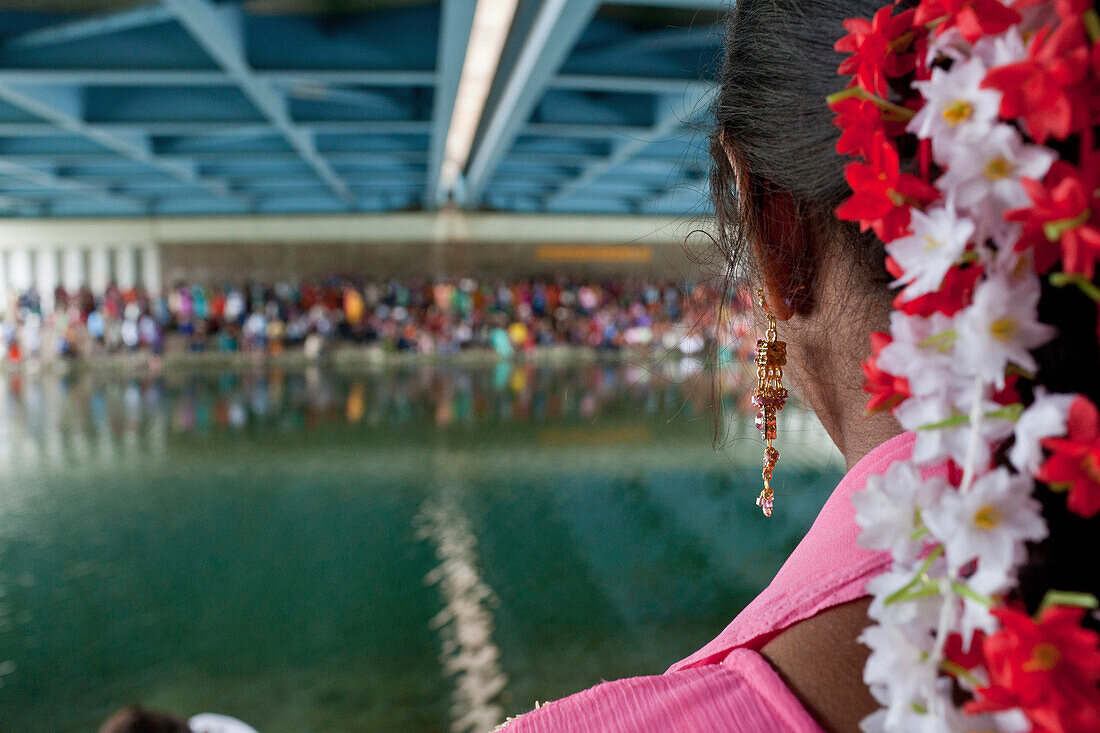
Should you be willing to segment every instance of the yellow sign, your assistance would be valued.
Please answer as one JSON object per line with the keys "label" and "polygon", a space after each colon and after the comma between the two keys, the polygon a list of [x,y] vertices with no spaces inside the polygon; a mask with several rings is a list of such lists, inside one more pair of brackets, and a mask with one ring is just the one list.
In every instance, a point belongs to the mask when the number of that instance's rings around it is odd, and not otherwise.
{"label": "yellow sign", "polygon": [[647,263],[652,260],[653,252],[651,247],[646,245],[543,245],[536,247],[535,256],[538,261],[569,262],[637,263]]}

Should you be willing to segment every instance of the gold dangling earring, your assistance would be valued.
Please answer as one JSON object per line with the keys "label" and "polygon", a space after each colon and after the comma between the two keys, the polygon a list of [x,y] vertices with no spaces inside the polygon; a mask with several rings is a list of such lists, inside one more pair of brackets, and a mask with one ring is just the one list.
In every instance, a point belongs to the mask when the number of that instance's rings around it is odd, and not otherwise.
{"label": "gold dangling earring", "polygon": [[763,289],[758,289],[758,296],[768,321],[768,328],[764,339],[758,339],[754,359],[757,366],[758,383],[752,397],[752,401],[759,411],[755,419],[756,426],[760,431],[765,444],[762,475],[764,485],[756,503],[767,517],[771,517],[774,495],[770,483],[774,468],[780,457],[779,451],[771,445],[777,435],[776,414],[785,404],[788,394],[782,383],[782,369],[786,362],[786,342],[778,340],[775,317],[767,307]]}

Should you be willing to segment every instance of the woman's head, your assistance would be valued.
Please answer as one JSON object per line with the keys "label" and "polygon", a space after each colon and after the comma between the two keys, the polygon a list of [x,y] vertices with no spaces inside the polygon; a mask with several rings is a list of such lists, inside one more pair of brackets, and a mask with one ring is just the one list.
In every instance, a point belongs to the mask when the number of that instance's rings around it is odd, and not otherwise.
{"label": "woman's head", "polygon": [[730,13],[711,144],[711,186],[719,248],[735,280],[746,279],[766,289],[768,303],[781,322],[780,331],[791,353],[787,372],[802,397],[811,405],[850,464],[876,443],[875,433],[898,429],[887,414],[869,424],[862,418],[860,361],[869,351],[868,333],[886,328],[891,297],[882,244],[850,222],[839,222],[833,211],[850,193],[844,177],[844,159],[835,150],[839,133],[825,99],[844,83],[836,71],[842,57],[832,49],[848,16],[874,13],[874,3],[831,0],[738,0]]}
{"label": "woman's head", "polygon": [[[861,234],[856,224],[837,220],[834,211],[851,193],[843,173],[848,160],[835,152],[839,133],[825,99],[848,82],[836,72],[843,57],[832,48],[844,34],[843,21],[852,17],[869,18],[886,3],[882,0],[738,0],[731,11],[712,139],[712,192],[720,247],[733,271],[767,287],[772,308],[786,309],[792,368],[802,370],[801,390],[829,428],[829,413],[843,413],[837,402],[858,398],[863,377],[855,366],[869,353],[868,332],[885,327],[894,294],[885,268],[885,246],[870,232]],[[1075,288],[1055,288],[1044,280],[1038,317],[1057,328],[1060,335],[1033,353],[1039,365],[1037,382],[1020,381],[1022,402],[1029,404],[1037,383],[1055,392],[1080,393],[1100,403],[1100,351],[1097,346],[1096,305]],[[1063,495],[1040,491],[1052,539],[1032,548],[1030,565],[1021,573],[1023,599],[1034,609],[1044,588],[1098,592],[1091,565],[1078,560],[1090,554],[1092,522],[1067,513]],[[899,149],[903,169],[915,170],[915,149]],[[829,430],[844,451],[837,435],[845,426]]]}
{"label": "woman's head", "polygon": [[725,56],[715,108],[717,125],[712,138],[712,192],[721,246],[729,264],[766,282],[786,306],[788,300],[795,313],[806,315],[813,309],[818,270],[826,258],[841,258],[855,268],[848,286],[861,295],[887,293],[883,246],[870,235],[861,235],[855,225],[837,220],[833,211],[850,193],[844,178],[845,160],[834,151],[839,134],[824,99],[842,84],[836,70],[842,58],[832,47],[844,33],[842,23],[845,18],[873,14],[877,3],[830,0],[746,0],[736,2],[730,15]]}

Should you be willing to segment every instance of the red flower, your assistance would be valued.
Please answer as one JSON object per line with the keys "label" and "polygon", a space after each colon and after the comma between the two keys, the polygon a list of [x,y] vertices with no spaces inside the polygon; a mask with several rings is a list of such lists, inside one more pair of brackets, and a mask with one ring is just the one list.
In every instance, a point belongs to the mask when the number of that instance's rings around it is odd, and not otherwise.
{"label": "red flower", "polygon": [[1003,607],[991,611],[1001,623],[1001,629],[985,638],[982,648],[991,684],[976,691],[977,698],[965,706],[967,713],[976,713],[1021,708],[1033,726],[1033,733],[1085,733],[1100,730],[1100,693],[1096,690],[1100,677],[1100,652],[1097,648],[1098,634],[1079,625],[1085,609],[1056,606],[1044,610],[1037,622],[1021,611]]}
{"label": "red flower", "polygon": [[1068,488],[1067,508],[1079,515],[1090,518],[1100,512],[1100,419],[1096,406],[1083,395],[1072,402],[1067,419],[1067,435],[1063,438],[1047,438],[1042,441],[1043,447],[1051,451],[1052,455],[1045,461],[1037,474],[1038,479],[1054,488]]}
{"label": "red flower", "polygon": [[882,349],[892,341],[891,335],[884,332],[873,332],[870,336],[873,355],[862,362],[861,366],[866,378],[862,389],[872,395],[865,408],[867,413],[883,410],[891,410],[911,395],[908,380],[885,372],[877,368],[877,358]]}
{"label": "red flower", "polygon": [[[906,301],[900,293],[893,301],[893,308],[910,315],[927,317],[938,311],[950,317],[969,305],[972,300],[974,288],[984,269],[979,266],[956,267],[949,269],[939,291],[929,293]],[[900,277],[902,271],[888,257],[887,268],[895,277]]]}
{"label": "red flower", "polygon": [[1037,31],[1029,43],[1027,60],[991,69],[982,83],[982,87],[995,88],[1002,92],[1000,115],[1006,119],[1022,119],[1027,132],[1036,142],[1043,143],[1050,135],[1062,141],[1073,132],[1082,129],[1089,121],[1089,102],[1095,83],[1088,80],[1090,53],[1081,21],[1074,19],[1062,22],[1054,33],[1049,25]]}
{"label": "red flower", "polygon": [[1006,220],[1023,222],[1023,232],[1016,246],[1020,250],[1030,247],[1034,252],[1035,265],[1038,272],[1047,272],[1061,257],[1063,269],[1067,272],[1083,274],[1090,279],[1094,276],[1096,259],[1100,258],[1100,207],[1093,196],[1096,186],[1093,182],[1086,179],[1085,174],[1064,161],[1058,161],[1052,166],[1043,184],[1031,179],[1023,179],[1022,183],[1033,203],[1032,207],[1013,210],[1006,213]]}
{"label": "red flower", "polygon": [[974,631],[970,641],[969,651],[963,651],[962,636],[958,633],[952,633],[947,637],[943,652],[945,658],[952,663],[965,670],[971,670],[981,665],[985,659],[982,649],[986,633],[979,629]]}
{"label": "red flower", "polygon": [[879,135],[866,163],[855,162],[848,164],[845,170],[846,179],[854,194],[837,208],[836,213],[841,220],[859,221],[862,231],[872,228],[883,242],[888,242],[905,234],[909,224],[911,205],[923,206],[939,197],[938,190],[918,177],[900,172],[900,163],[897,151],[889,141]]}
{"label": "red flower", "polygon": [[990,396],[991,400],[1000,405],[1007,406],[1016,404],[1021,402],[1021,397],[1018,390],[1018,384],[1020,377],[1018,374],[1012,374],[1005,377],[1005,386],[999,390],[995,390]]}
{"label": "red flower", "polygon": [[[1065,18],[1078,17],[1093,6],[1094,0],[1055,0],[1055,9],[1059,16]],[[1049,0],[1016,0],[1012,5],[1013,9],[1022,10],[1046,3]]]}
{"label": "red flower", "polygon": [[841,129],[842,133],[836,144],[836,149],[839,154],[866,157],[876,144],[878,136],[885,134],[881,111],[871,100],[849,97],[829,105],[837,115],[833,121],[834,125]]}
{"label": "red flower", "polygon": [[913,69],[916,55],[900,48],[908,44],[902,36],[911,30],[914,14],[911,9],[892,17],[892,7],[887,5],[876,12],[871,21],[861,18],[846,19],[843,24],[849,34],[835,43],[834,49],[839,52],[851,55],[840,64],[838,71],[842,75],[854,74],[857,82],[866,91],[885,97],[888,92],[887,78],[902,76]]}
{"label": "red flower", "polygon": [[957,26],[965,39],[971,43],[986,35],[995,35],[1004,31],[1021,20],[1019,13],[996,0],[923,0],[916,10],[914,24],[921,25],[936,24],[936,35],[950,28]]}

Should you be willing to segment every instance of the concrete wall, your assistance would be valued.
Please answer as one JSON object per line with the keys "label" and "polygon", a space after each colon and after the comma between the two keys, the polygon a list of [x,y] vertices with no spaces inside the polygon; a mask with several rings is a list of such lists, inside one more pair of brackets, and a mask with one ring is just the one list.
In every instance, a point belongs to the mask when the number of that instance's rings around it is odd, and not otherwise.
{"label": "concrete wall", "polygon": [[[45,300],[59,283],[72,291],[85,284],[99,292],[110,282],[159,290],[163,283],[182,279],[209,282],[250,278],[264,280],[293,279],[338,273],[404,276],[471,275],[485,277],[548,273],[642,275],[692,278],[699,270],[685,254],[685,242],[698,221],[655,217],[496,214],[447,211],[374,215],[52,220],[0,220],[0,297],[35,285]],[[699,251],[707,247],[705,240],[688,245]]]}

